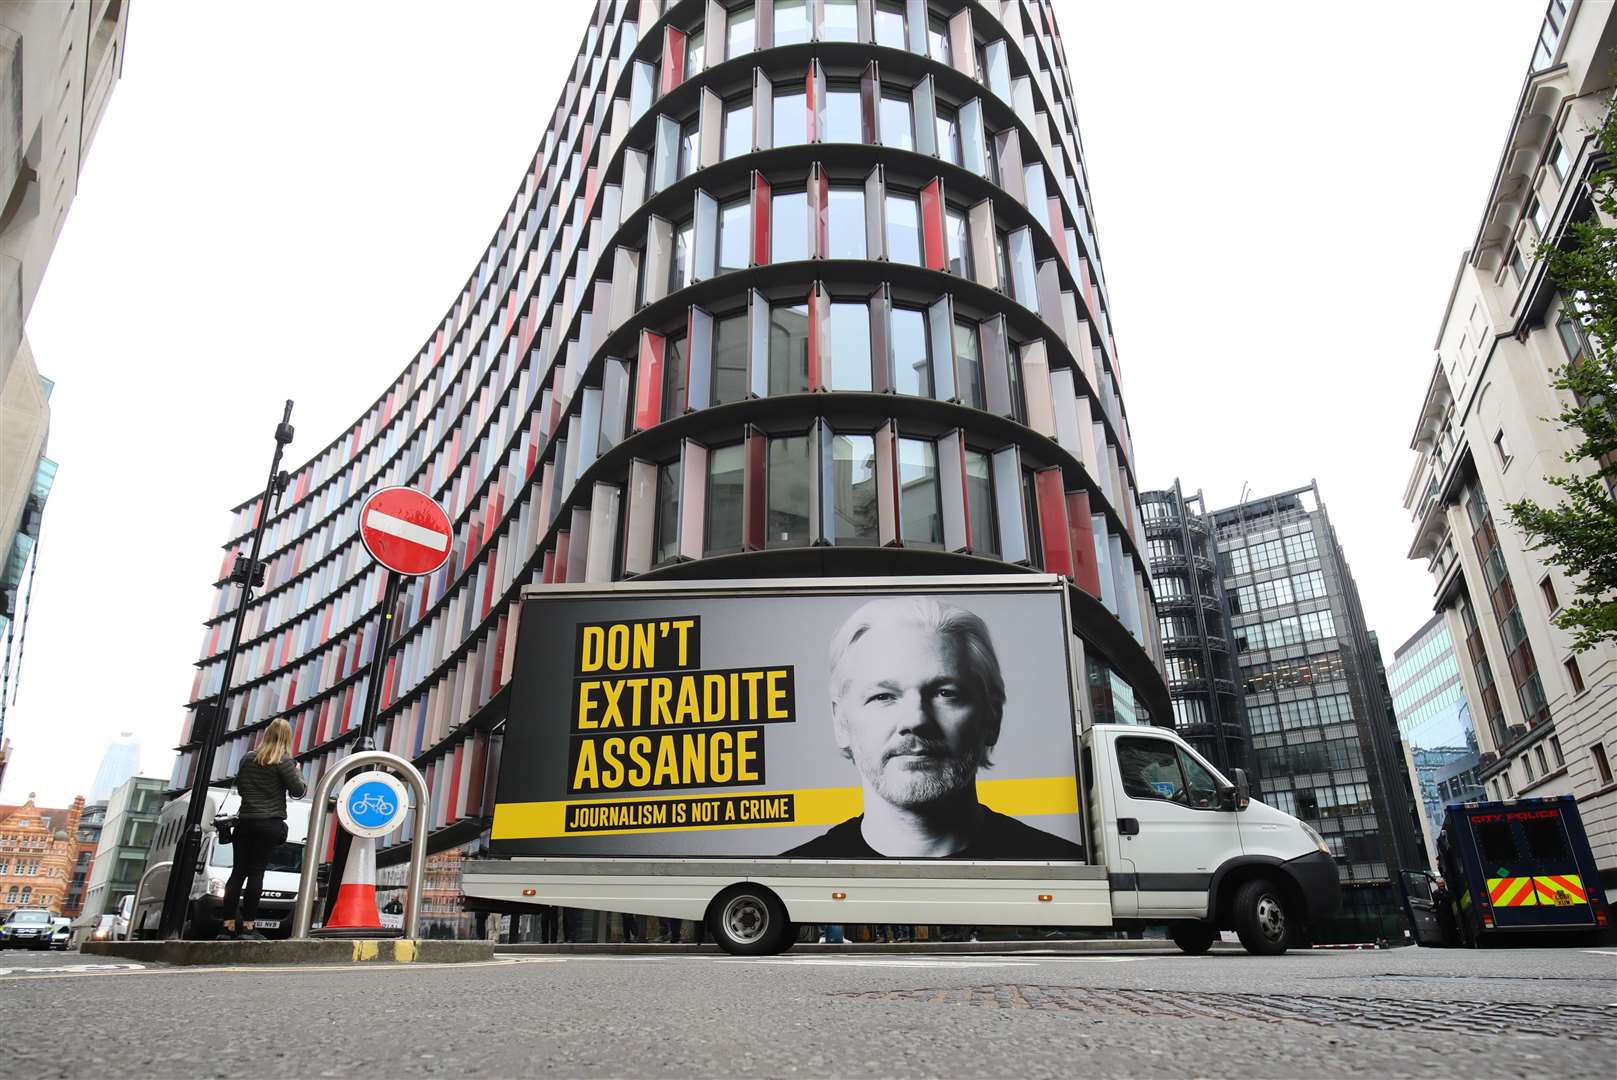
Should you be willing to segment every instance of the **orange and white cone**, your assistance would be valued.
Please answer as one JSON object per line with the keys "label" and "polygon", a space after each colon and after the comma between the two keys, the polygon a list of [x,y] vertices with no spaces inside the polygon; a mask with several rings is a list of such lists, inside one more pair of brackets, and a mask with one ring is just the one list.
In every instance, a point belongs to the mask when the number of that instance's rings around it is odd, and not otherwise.
{"label": "orange and white cone", "polygon": [[336,901],[329,920],[325,923],[325,929],[382,929],[376,897],[376,840],[372,838],[353,837]]}

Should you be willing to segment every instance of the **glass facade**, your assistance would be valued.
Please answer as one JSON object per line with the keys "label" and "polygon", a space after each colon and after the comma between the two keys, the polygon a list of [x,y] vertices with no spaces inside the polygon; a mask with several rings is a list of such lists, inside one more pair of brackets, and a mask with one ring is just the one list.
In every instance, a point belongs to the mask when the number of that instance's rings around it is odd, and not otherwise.
{"label": "glass facade", "polygon": [[[515,661],[514,605],[523,586],[668,574],[713,555],[764,574],[812,549],[838,574],[902,573],[905,548],[926,549],[918,565],[982,572],[984,559],[1027,568],[1076,567],[1073,585],[1095,599],[1081,623],[1093,715],[1169,721],[1133,471],[1134,447],[1118,382],[1105,281],[1088,229],[1088,182],[1053,14],[1042,1],[975,11],[960,27],[1005,62],[993,77],[970,56],[954,57],[943,3],[777,0],[769,7],[646,3],[602,5],[538,150],[490,243],[426,340],[364,414],[300,466],[265,528],[265,582],[248,609],[214,777],[230,776],[272,717],[292,724],[298,765],[312,782],[352,747],[376,646],[385,579],[355,536],[359,503],[382,485],[413,485],[443,503],[456,530],[446,566],[403,587],[379,690],[378,745],[415,761],[430,782],[433,844],[460,845],[489,811],[490,738]],[[196,710],[218,692],[236,598],[228,573],[263,510],[254,499],[236,508],[217,569],[172,786],[190,783]],[[984,200],[995,150],[1014,145],[1022,182],[1036,174],[1049,205],[1031,208],[1003,192]],[[1014,235],[1016,283],[998,269],[993,238]],[[856,172],[832,141],[870,143]],[[1031,301],[1032,281],[1074,319]],[[892,49],[913,53],[904,63],[874,63]],[[819,53],[791,46],[820,40],[840,43]]]}

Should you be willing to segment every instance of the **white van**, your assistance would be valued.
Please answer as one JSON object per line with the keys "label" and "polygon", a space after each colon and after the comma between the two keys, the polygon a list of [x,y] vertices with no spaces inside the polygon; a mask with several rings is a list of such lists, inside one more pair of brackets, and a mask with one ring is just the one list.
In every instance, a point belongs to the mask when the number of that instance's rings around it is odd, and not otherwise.
{"label": "white van", "polygon": [[[241,800],[234,789],[210,787],[202,818],[203,838],[198,868],[193,877],[183,936],[190,939],[210,939],[222,931],[222,904],[227,881],[234,865],[232,844],[221,843],[212,825],[216,817],[235,817]],[[266,871],[255,928],[268,937],[289,937],[309,822],[310,802],[287,799],[288,839],[273,852]],[[132,937],[152,937],[158,933],[171,869],[165,868],[150,874],[134,908],[135,921]],[[173,859],[189,801],[189,793],[169,802],[161,813],[147,863],[148,868]]]}

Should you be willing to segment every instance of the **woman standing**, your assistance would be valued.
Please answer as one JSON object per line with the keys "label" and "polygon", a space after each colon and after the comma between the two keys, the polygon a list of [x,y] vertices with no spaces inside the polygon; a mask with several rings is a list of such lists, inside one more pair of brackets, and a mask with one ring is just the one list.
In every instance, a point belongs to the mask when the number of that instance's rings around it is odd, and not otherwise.
{"label": "woman standing", "polygon": [[[264,873],[273,851],[288,838],[286,796],[289,792],[294,799],[302,797],[308,788],[291,760],[291,728],[285,719],[275,719],[269,725],[257,749],[243,759],[236,777],[240,806],[235,832],[233,865],[223,900],[224,930],[220,937],[265,940],[253,927],[260,901]],[[241,929],[238,934],[238,902]]]}

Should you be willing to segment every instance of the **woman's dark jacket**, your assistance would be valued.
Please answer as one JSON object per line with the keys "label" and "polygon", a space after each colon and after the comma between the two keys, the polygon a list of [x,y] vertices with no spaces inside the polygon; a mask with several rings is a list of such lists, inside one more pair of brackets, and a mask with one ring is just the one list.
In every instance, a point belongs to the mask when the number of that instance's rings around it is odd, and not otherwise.
{"label": "woman's dark jacket", "polygon": [[285,797],[288,791],[295,798],[301,798],[308,788],[290,758],[284,758],[275,765],[263,765],[258,762],[256,754],[249,754],[243,760],[237,772],[237,787],[240,801],[239,819],[271,819],[284,820],[287,815]]}

